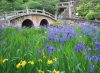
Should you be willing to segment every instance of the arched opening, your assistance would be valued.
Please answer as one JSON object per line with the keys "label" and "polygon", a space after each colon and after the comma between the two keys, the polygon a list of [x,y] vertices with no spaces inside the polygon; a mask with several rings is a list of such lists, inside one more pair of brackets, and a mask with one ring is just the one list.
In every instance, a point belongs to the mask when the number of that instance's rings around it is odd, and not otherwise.
{"label": "arched opening", "polygon": [[47,26],[48,25],[48,21],[46,19],[43,19],[42,21],[41,19],[40,26]]}
{"label": "arched opening", "polygon": [[22,22],[22,27],[27,27],[31,28],[33,26],[33,22],[29,19],[27,19]]}

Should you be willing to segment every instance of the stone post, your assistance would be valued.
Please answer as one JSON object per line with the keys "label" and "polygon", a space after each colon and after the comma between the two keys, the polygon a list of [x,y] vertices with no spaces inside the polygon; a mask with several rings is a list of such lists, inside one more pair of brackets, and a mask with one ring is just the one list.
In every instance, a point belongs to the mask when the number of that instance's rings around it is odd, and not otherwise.
{"label": "stone post", "polygon": [[45,9],[43,7],[43,13],[45,16]]}
{"label": "stone post", "polygon": [[8,26],[11,26],[10,20],[7,20]]}
{"label": "stone post", "polygon": [[7,19],[7,13],[5,11],[4,18],[6,21]]}
{"label": "stone post", "polygon": [[29,10],[30,9],[26,8],[26,13],[29,14]]}
{"label": "stone post", "polygon": [[10,22],[7,18],[7,14],[6,11],[4,15],[4,19],[6,22],[7,26],[10,26]]}
{"label": "stone post", "polygon": [[35,11],[37,15],[37,8]]}
{"label": "stone post", "polygon": [[57,21],[57,13],[55,13],[55,18]]}
{"label": "stone post", "polygon": [[68,5],[69,13],[69,18],[73,17],[72,16],[72,12],[71,8],[72,6],[70,2],[69,3],[69,7]]}

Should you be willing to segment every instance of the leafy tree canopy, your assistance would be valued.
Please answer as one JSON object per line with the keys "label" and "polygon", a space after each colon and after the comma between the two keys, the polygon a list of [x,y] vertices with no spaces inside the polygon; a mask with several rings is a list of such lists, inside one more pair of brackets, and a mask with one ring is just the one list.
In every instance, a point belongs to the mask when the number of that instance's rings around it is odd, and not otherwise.
{"label": "leafy tree canopy", "polygon": [[48,11],[52,13],[56,13],[55,12],[57,8],[56,9],[57,2],[60,0],[0,0],[0,13],[14,10],[18,10],[23,9],[30,8],[34,9],[32,8],[37,9],[43,9],[43,8]]}
{"label": "leafy tree canopy", "polygon": [[[86,17],[91,16],[91,17],[95,16],[92,14],[95,13],[93,14],[98,13],[99,13],[100,16],[100,0],[80,0],[80,4],[78,8],[77,6],[77,11],[81,17],[82,16]],[[94,16],[92,16],[90,15],[93,15]],[[92,12],[94,13],[90,13]]]}

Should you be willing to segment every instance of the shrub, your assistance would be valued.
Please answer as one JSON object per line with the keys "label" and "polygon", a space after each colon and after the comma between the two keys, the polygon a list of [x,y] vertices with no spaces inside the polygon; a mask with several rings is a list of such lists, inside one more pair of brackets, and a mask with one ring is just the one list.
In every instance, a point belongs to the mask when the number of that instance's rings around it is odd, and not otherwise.
{"label": "shrub", "polygon": [[94,20],[95,19],[94,14],[94,12],[88,12],[86,16],[85,15],[86,19],[90,20]]}
{"label": "shrub", "polygon": [[100,20],[100,12],[95,12],[94,16],[95,18]]}

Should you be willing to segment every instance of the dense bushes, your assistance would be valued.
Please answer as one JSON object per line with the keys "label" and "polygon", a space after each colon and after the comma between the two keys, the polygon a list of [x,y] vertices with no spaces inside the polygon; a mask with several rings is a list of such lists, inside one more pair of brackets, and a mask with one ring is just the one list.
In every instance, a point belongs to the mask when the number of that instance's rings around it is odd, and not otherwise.
{"label": "dense bushes", "polygon": [[90,20],[94,20],[95,19],[94,14],[94,12],[89,12],[86,16],[85,15],[86,19]]}
{"label": "dense bushes", "polygon": [[100,12],[96,12],[94,15],[95,18],[100,20]]}
{"label": "dense bushes", "polygon": [[100,12],[88,12],[86,16],[84,17],[89,20],[100,19],[100,13],[99,15]]}
{"label": "dense bushes", "polygon": [[[56,7],[58,0],[0,0],[0,12],[1,14],[5,12],[15,10],[26,9],[27,6],[27,8],[31,8],[34,9],[32,8],[37,9],[43,9],[43,8],[48,11],[52,13],[55,13],[55,11],[57,8]],[[6,5],[5,6],[5,4],[6,4]]]}
{"label": "dense bushes", "polygon": [[[90,20],[92,20],[96,17],[94,17],[94,13],[100,12],[100,0],[80,0],[80,3],[78,7],[77,8],[77,12],[78,12],[80,16],[85,17]],[[94,12],[91,12],[92,11]]]}

